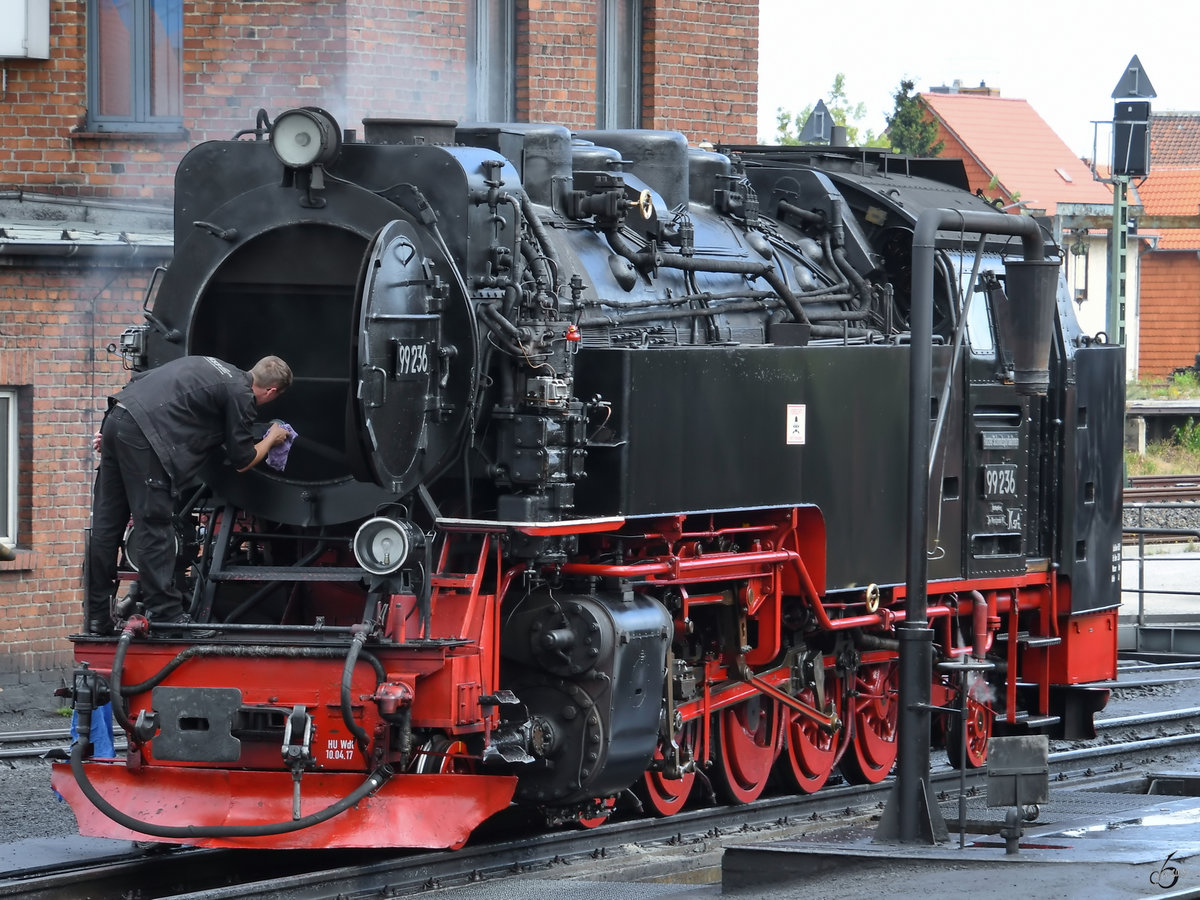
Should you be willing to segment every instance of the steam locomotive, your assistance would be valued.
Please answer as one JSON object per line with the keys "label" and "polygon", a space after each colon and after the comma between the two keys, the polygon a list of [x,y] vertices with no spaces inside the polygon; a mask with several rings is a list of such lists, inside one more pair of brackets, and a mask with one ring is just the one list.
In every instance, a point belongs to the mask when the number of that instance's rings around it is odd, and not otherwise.
{"label": "steam locomotive", "polygon": [[[1124,351],[1081,333],[1058,272],[1057,251],[1030,218],[1004,215],[967,190],[962,163],[835,147],[692,147],[678,132],[570,131],[560,126],[367,119],[360,138],[319,108],[299,108],[188,152],[176,173],[175,253],[119,347],[135,371],[198,353],[248,367],[268,353],[289,361],[296,381],[270,411],[298,432],[283,472],[212,467],[178,502],[178,580],[204,633],[159,635],[136,607],[136,534],[127,535],[122,575],[131,587],[120,636],[73,635],[78,667],[71,692],[84,734],[93,708],[109,700],[130,748],[117,759],[97,758],[84,740],[52,775],[88,835],[225,847],[459,847],[486,818],[516,804],[557,823],[596,824],[626,803],[665,817],[694,802],[751,802],[768,789],[811,793],[835,774],[854,782],[882,781],[897,757],[899,627],[906,621],[908,516],[911,419],[928,432],[928,523],[915,538],[934,653],[928,689],[938,712],[933,740],[963,767],[984,764],[990,735],[1031,729],[1068,737],[1087,734],[1108,693],[1090,683],[1115,676]],[[914,355],[927,358],[930,390],[912,378]]]}

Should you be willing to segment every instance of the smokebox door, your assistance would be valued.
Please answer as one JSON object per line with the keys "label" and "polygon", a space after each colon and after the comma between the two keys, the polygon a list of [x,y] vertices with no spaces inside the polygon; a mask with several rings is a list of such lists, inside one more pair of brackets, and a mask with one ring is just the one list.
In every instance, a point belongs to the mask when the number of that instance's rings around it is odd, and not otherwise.
{"label": "smokebox door", "polygon": [[433,305],[431,272],[416,231],[410,223],[399,219],[385,226],[374,241],[363,274],[359,304],[359,325],[354,365],[359,440],[376,482],[400,494],[412,488],[405,478],[426,446],[427,411],[436,406],[435,397],[439,377],[440,317]]}

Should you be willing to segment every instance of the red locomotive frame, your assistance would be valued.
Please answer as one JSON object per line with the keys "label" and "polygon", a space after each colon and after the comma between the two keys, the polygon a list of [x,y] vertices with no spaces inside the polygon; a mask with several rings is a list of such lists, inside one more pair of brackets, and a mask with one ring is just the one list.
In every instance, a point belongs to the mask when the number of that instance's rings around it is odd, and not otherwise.
{"label": "red locomotive frame", "polygon": [[[297,779],[280,765],[278,744],[245,742],[235,768],[155,760],[152,740],[121,760],[90,762],[84,779],[105,802],[130,817],[199,846],[322,847],[355,846],[459,847],[484,820],[510,805],[517,778],[485,773],[477,748],[501,722],[488,698],[500,689],[500,621],[519,567],[504,568],[499,523],[474,533],[470,522],[450,522],[433,585],[430,628],[422,634],[415,595],[387,597],[386,642],[373,649],[378,667],[358,661],[350,687],[354,716],[366,743],[346,727],[336,695],[345,661],[338,654],[315,660],[294,646],[138,641],[139,653],[121,652],[145,630],[145,620],[130,620],[120,643],[93,641],[79,647],[93,670],[126,687],[120,720],[133,721],[154,707],[151,685],[171,671],[171,683],[210,689],[237,686],[241,707],[302,707],[312,716],[312,757]],[[581,537],[597,549],[561,566],[561,577],[616,578],[637,582],[640,590],[679,597],[672,628],[681,636],[707,615],[733,616],[741,647],[708,647],[696,663],[704,678],[671,708],[673,739],[661,742],[637,790],[648,812],[668,816],[702,794],[695,784],[701,772],[727,801],[750,802],[764,791],[773,772],[794,792],[814,792],[838,769],[853,782],[880,782],[892,768],[897,752],[897,652],[882,648],[904,617],[902,587],[867,589],[850,601],[827,602],[823,594],[823,558],[812,509],[760,512],[760,524],[692,530],[682,516],[663,519],[651,531],[633,533],[612,520],[590,524]],[[1012,678],[971,691],[966,736],[966,765],[982,765],[993,726],[1052,719],[1050,687],[1115,677],[1116,612],[1071,617],[1059,611],[1060,583],[1047,571],[1021,577],[931,584],[928,614],[940,660],[994,652],[999,643]],[[147,836],[94,807],[68,763],[58,763],[52,784],[76,809],[83,834],[140,839]],[[844,642],[836,653],[797,654],[797,635],[780,624],[794,619],[804,609],[822,638],[866,633],[880,649],[858,649]],[[380,782],[334,818],[277,834],[254,833],[320,814],[365,784],[372,771]],[[414,751],[391,745],[396,733],[379,713],[405,710],[412,731],[435,735]],[[947,709],[958,708],[961,686],[949,675],[934,673],[932,702]],[[610,797],[577,808],[574,818],[593,825],[608,816]],[[618,534],[627,548],[621,564],[594,562]],[[466,572],[448,566],[458,544],[469,548]],[[942,731],[958,755],[956,718],[946,715]],[[571,531],[571,523],[514,528],[527,533]],[[732,540],[745,549],[708,551],[704,547]],[[1018,696],[1018,683],[1034,686],[1027,696]]]}

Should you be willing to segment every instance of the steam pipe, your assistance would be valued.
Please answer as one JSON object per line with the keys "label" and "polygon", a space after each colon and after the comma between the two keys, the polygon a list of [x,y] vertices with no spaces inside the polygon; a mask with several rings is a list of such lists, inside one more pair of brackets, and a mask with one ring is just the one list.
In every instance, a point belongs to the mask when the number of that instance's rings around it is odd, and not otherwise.
{"label": "steam pipe", "polygon": [[[655,265],[687,271],[713,272],[749,275],[764,278],[783,300],[797,322],[809,325],[808,318],[801,304],[784,281],[775,266],[765,263],[728,259],[716,259],[700,257],[688,257],[678,254],[657,253],[652,260]],[[616,227],[609,227],[604,233],[613,251],[640,267],[647,263],[647,258],[643,256],[621,235]]]}
{"label": "steam pipe", "polygon": [[[562,270],[561,263],[550,237],[548,230],[536,212],[528,195],[522,192],[520,202],[521,210],[530,228],[541,247],[542,251],[553,267],[556,278]],[[550,288],[554,290],[553,283]]]}
{"label": "steam pipe", "polygon": [[842,277],[842,285],[852,285],[859,301],[848,300],[855,310],[861,309],[870,298],[870,289],[868,284],[847,260],[844,251],[844,232],[842,202],[839,198],[834,198],[832,219],[827,224],[825,215],[801,208],[787,201],[780,201],[777,208],[781,212],[802,219],[806,224],[827,225],[822,240],[822,249],[827,261]]}
{"label": "steam pipe", "polygon": [[[749,300],[697,308],[677,308],[627,312],[621,311],[608,315],[582,317],[578,323],[580,327],[600,325],[618,325],[665,319],[708,317],[730,313],[768,310],[782,305],[782,301],[776,300],[772,294],[772,299],[765,301]],[[851,312],[833,311],[810,314],[810,321],[857,321],[869,318],[869,310],[856,310]],[[842,334],[839,327],[836,334]]]}
{"label": "steam pipe", "polygon": [[854,285],[855,293],[858,297],[858,302],[851,304],[855,310],[860,309],[870,300],[870,290],[867,283],[848,261],[845,255],[844,247],[845,243],[842,207],[842,202],[840,198],[834,198],[832,225],[833,232],[832,249],[832,258],[837,269]]}
{"label": "steam pipe", "polygon": [[1043,236],[1037,223],[1031,217],[952,209],[927,209],[919,215],[914,229],[912,279],[908,462],[907,480],[909,517],[906,539],[907,577],[906,618],[897,629],[901,644],[899,667],[899,748],[896,782],[875,837],[887,842],[918,843],[923,841],[922,821],[935,841],[946,829],[936,802],[929,789],[930,751],[929,721],[931,694],[933,633],[928,624],[928,562],[927,555],[930,434],[929,420],[931,393],[935,242],[938,230],[1020,236],[1025,261],[1044,260]]}

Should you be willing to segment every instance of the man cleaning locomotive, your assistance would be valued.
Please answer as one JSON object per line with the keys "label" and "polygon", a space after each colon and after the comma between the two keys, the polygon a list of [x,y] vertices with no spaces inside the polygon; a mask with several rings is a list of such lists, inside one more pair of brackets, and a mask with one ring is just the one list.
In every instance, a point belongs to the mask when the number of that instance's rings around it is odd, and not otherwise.
{"label": "man cleaning locomotive", "polygon": [[189,623],[181,594],[174,582],[176,559],[172,517],[177,490],[194,481],[202,468],[223,446],[226,459],[241,473],[255,467],[292,435],[285,426],[274,421],[257,442],[251,429],[259,407],[279,397],[292,383],[292,371],[278,356],[265,356],[247,371],[210,356],[185,356],[154,369],[136,373],[125,387],[110,398],[102,425],[92,444],[101,454],[94,487],[92,535],[88,551],[85,617],[85,632],[99,636],[113,631],[112,603],[117,583],[118,549],[131,515],[137,539],[141,596],[152,624],[169,627]]}

